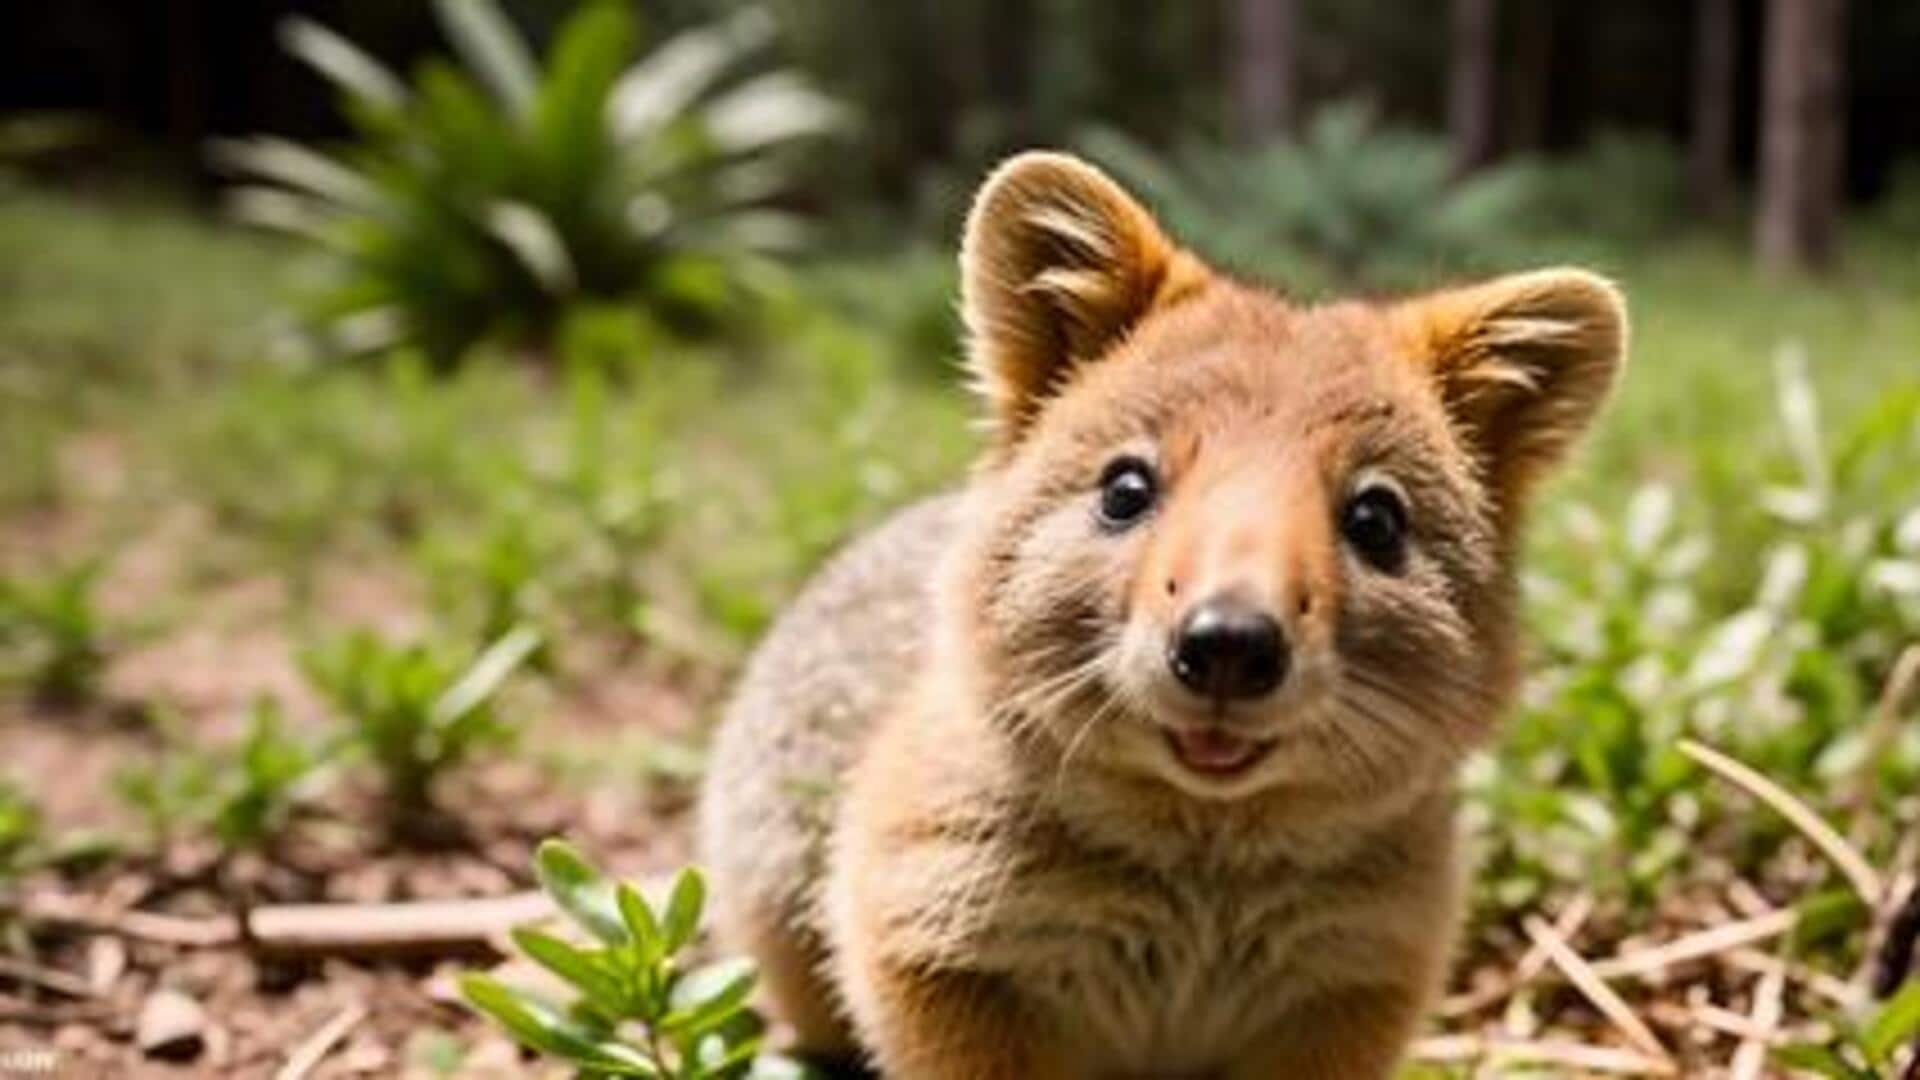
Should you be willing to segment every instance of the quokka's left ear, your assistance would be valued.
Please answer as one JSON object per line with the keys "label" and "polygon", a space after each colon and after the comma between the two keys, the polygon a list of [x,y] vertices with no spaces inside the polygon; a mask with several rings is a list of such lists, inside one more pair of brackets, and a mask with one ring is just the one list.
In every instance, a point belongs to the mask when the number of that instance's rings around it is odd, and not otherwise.
{"label": "quokka's left ear", "polygon": [[1611,282],[1581,269],[1557,268],[1516,274],[1403,302],[1394,310],[1396,326],[1410,354],[1427,369],[1456,428],[1479,459],[1503,519],[1512,521],[1533,482],[1561,457],[1588,427],[1624,365],[1628,330],[1624,299]]}
{"label": "quokka's left ear", "polygon": [[969,214],[961,253],[963,306],[973,374],[987,401],[993,425],[1003,445],[1015,442],[1047,399],[1079,365],[1100,358],[1158,304],[1171,302],[1203,280],[1206,272],[1194,258],[1178,250],[1145,209],[1099,169],[1068,155],[1029,151],[1002,164],[984,183]]}

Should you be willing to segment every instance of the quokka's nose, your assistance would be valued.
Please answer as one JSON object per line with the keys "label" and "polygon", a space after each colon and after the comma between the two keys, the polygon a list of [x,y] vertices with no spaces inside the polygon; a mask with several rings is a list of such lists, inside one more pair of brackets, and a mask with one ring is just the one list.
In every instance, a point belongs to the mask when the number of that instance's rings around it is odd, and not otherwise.
{"label": "quokka's nose", "polygon": [[1289,664],[1289,650],[1281,625],[1270,615],[1245,600],[1227,597],[1207,601],[1193,609],[1181,622],[1169,651],[1169,662],[1176,677],[1195,693],[1217,701],[1258,698],[1272,691],[1284,680]]}

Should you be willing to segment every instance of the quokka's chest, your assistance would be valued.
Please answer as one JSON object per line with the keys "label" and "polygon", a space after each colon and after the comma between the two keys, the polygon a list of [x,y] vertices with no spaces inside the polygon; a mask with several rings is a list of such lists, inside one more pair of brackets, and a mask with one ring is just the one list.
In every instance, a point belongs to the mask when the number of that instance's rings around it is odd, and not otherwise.
{"label": "quokka's chest", "polygon": [[1286,1013],[1352,973],[1394,964],[1389,899],[1355,896],[1335,883],[1309,874],[1229,876],[1147,874],[1054,864],[1010,881],[979,931],[983,951],[1023,998],[1048,1013],[1059,1029],[1118,1074],[1201,1075],[1218,1068],[1284,1021]]}

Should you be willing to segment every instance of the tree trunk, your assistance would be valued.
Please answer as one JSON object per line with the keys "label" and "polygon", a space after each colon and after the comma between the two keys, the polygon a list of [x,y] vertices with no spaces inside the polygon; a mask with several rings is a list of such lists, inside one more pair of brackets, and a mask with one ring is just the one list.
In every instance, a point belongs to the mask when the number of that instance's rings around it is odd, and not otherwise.
{"label": "tree trunk", "polygon": [[1454,149],[1456,170],[1463,174],[1491,162],[1495,154],[1497,73],[1495,63],[1498,23],[1498,0],[1454,0],[1451,11],[1450,44],[1451,51],[1448,102],[1449,130]]}
{"label": "tree trunk", "polygon": [[1705,216],[1723,215],[1731,201],[1735,78],[1736,21],[1735,0],[1696,0],[1692,82],[1692,129],[1689,150],[1689,181],[1695,208]]}
{"label": "tree trunk", "polygon": [[1294,133],[1299,119],[1297,63],[1300,22],[1300,0],[1234,0],[1231,49],[1233,78],[1238,127],[1251,144]]}
{"label": "tree trunk", "polygon": [[1844,43],[1844,0],[1769,0],[1767,10],[1759,192],[1755,226],[1756,244],[1762,264],[1773,271],[1817,271],[1829,266],[1833,260],[1843,173],[1842,155]]}

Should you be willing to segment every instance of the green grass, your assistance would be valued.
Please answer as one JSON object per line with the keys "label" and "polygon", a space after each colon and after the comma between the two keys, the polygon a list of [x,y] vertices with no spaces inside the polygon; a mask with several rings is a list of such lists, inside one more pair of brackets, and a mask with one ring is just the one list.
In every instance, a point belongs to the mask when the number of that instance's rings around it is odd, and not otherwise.
{"label": "green grass", "polygon": [[[959,480],[971,449],[969,404],[952,376],[950,276],[926,253],[813,267],[752,342],[702,346],[634,332],[614,313],[581,322],[552,371],[484,361],[437,380],[419,363],[289,367],[260,344],[290,252],[172,211],[0,194],[0,517],[27,532],[47,506],[87,520],[100,551],[65,551],[60,565],[0,545],[0,573],[27,578],[137,547],[170,511],[192,507],[204,522],[171,610],[188,619],[208,583],[269,574],[309,597],[327,567],[377,565],[421,586],[437,631],[477,648],[512,625],[531,625],[561,653],[533,661],[564,673],[569,641],[611,637],[691,664],[711,687],[824,553],[851,530],[916,494]],[[1757,766],[1859,836],[1868,858],[1885,862],[1919,811],[1920,733],[1897,725],[1884,743],[1868,733],[1873,703],[1900,647],[1920,637],[1920,598],[1897,587],[1920,561],[1920,256],[1861,239],[1832,283],[1766,281],[1726,242],[1691,236],[1643,253],[1543,245],[1538,262],[1583,261],[1619,279],[1634,310],[1633,358],[1621,394],[1574,470],[1553,488],[1536,526],[1527,592],[1538,658],[1504,751],[1473,775],[1484,862],[1474,953],[1500,952],[1509,915],[1578,890],[1593,892],[1615,934],[1646,926],[1675,882],[1739,872],[1777,904],[1823,903],[1839,929],[1798,945],[1810,963],[1844,975],[1865,945],[1859,912],[1831,906],[1832,877],[1783,824],[1679,755],[1678,738],[1698,737]],[[105,439],[125,476],[99,484],[80,449]],[[295,642],[326,639],[316,608],[296,608]]]}

